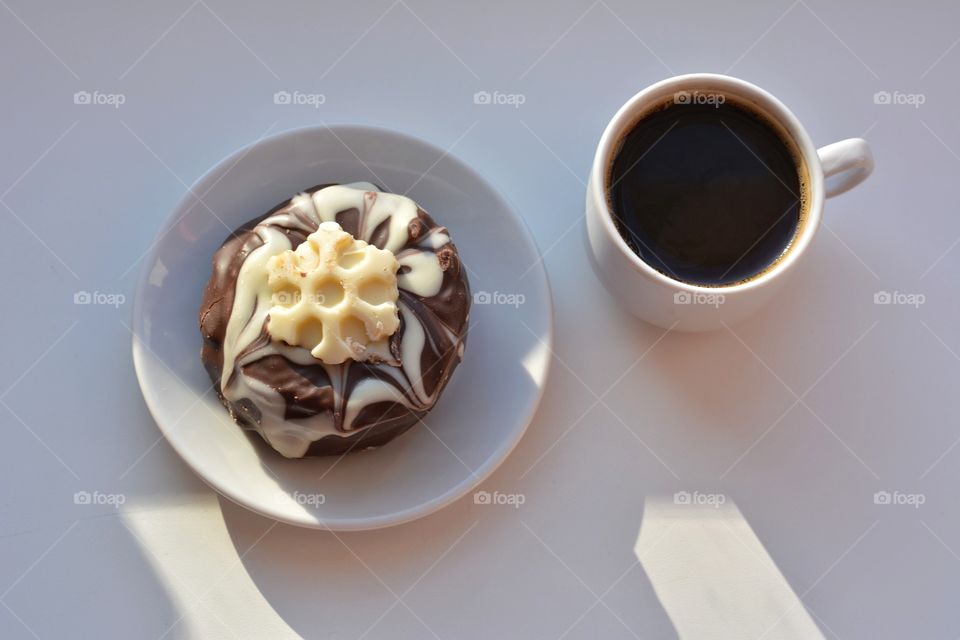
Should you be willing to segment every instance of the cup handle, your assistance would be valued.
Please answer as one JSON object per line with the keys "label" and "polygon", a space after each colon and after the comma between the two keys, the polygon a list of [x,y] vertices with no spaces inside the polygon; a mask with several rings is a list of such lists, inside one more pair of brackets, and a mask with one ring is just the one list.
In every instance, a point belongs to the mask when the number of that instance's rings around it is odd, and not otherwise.
{"label": "cup handle", "polygon": [[867,142],[861,138],[850,138],[823,147],[817,150],[822,167],[825,180],[825,195],[829,198],[845,192],[861,183],[872,173],[874,166],[873,155]]}

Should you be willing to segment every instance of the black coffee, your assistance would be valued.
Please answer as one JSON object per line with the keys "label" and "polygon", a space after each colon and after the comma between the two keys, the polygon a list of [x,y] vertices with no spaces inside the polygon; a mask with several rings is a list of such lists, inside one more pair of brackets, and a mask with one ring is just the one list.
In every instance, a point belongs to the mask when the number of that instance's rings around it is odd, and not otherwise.
{"label": "black coffee", "polygon": [[803,173],[796,156],[780,134],[760,116],[728,100],[724,102],[670,104],[641,118],[623,140],[610,169],[608,194],[621,234],[645,262],[673,279],[695,284],[717,286],[749,280],[776,263],[793,241],[801,221],[805,204]]}

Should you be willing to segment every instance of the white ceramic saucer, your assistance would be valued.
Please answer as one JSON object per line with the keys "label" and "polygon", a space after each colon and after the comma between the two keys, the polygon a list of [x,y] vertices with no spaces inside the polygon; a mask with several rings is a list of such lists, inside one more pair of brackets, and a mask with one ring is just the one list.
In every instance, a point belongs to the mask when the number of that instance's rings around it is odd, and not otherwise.
{"label": "white ceramic saucer", "polygon": [[[550,360],[552,313],[548,283],[537,249],[523,221],[485,179],[443,150],[414,138],[388,130],[357,126],[303,128],[279,134],[235,152],[204,175],[173,211],[144,262],[134,308],[134,361],[142,391],[152,414],[169,443],[208,484],[232,500],[266,516],[301,526],[346,530],[378,528],[408,521],[428,514],[469,493],[504,460],[520,439],[541,398]],[[408,194],[450,231],[468,271],[474,298],[465,357],[437,405],[424,422],[382,448],[335,458],[285,460],[254,435],[239,430],[220,403],[199,359],[201,338],[196,317],[212,254],[230,231],[299,191],[320,183],[369,181],[388,191]]]}

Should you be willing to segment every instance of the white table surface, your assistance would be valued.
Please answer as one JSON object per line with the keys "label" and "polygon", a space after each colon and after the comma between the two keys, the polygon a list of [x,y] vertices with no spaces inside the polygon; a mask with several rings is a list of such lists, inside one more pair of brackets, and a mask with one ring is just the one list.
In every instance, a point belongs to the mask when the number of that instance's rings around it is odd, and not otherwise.
{"label": "white table surface", "polygon": [[[960,428],[960,303],[955,291],[960,258],[958,89],[960,6],[951,3],[791,2],[646,6],[618,0],[456,5],[418,0],[367,3],[55,2],[1,1],[2,149],[0,169],[3,368],[0,372],[0,485],[0,638],[263,638],[956,638],[960,633]],[[524,497],[521,507],[475,504],[469,497],[426,519],[386,530],[339,535],[278,525],[217,498],[167,447],[145,407],[132,369],[129,329],[137,262],[184,188],[224,155],[267,133],[310,123],[382,124],[446,147],[490,178],[529,223],[543,253],[555,295],[556,355],[542,406],[520,447],[481,488]],[[605,120],[635,91],[666,76],[692,71],[732,72],[774,92],[802,119],[817,144],[864,135],[873,146],[878,168],[866,185],[827,204],[826,224],[787,292],[771,307],[730,333],[667,335],[622,313],[593,277],[582,245],[583,180]],[[320,107],[273,104],[278,90],[325,96]],[[127,296],[119,307],[73,304],[80,291]],[[521,106],[474,104],[478,90],[523,95]],[[909,293],[923,305],[874,305],[879,291]],[[78,91],[123,96],[123,105],[73,103]],[[874,103],[877,91],[923,96],[923,105]],[[675,504],[680,490],[720,506]],[[874,504],[882,490],[909,504]],[[74,494],[85,491],[101,504],[75,504]]]}

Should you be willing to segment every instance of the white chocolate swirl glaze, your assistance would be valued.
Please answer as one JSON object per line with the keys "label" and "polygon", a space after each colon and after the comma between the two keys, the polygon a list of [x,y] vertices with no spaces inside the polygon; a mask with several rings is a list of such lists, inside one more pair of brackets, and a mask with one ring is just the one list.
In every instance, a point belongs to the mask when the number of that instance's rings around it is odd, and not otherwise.
{"label": "white chocolate swirl glaze", "polygon": [[[238,230],[214,255],[213,270],[199,315],[204,342],[202,358],[226,408],[241,426],[255,429],[275,449],[288,458],[332,454],[381,445],[415,424],[436,402],[463,353],[470,300],[468,284],[456,250],[446,229],[439,226],[408,197],[381,192],[368,182],[314,188],[300,194]],[[356,238],[393,253],[400,264],[398,276],[400,328],[389,339],[389,353],[372,361],[329,365],[312,356],[308,350],[271,339],[266,327],[272,302],[265,266],[270,258],[297,246],[323,222],[336,222]]]}

